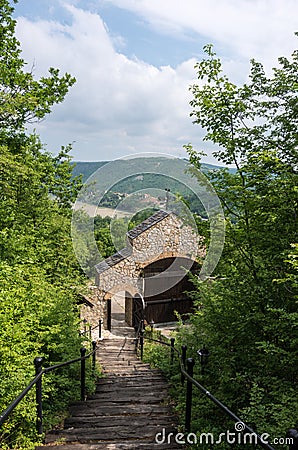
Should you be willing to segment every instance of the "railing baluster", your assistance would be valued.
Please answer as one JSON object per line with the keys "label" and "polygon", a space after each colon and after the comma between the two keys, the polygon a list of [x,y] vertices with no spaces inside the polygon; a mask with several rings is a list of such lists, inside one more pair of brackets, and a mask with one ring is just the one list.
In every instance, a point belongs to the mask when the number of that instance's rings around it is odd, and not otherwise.
{"label": "railing baluster", "polygon": [[107,299],[106,303],[107,309],[107,330],[110,331],[111,331],[111,299]]}
{"label": "railing baluster", "polygon": [[[39,380],[36,383],[36,412],[37,410],[36,427],[37,433],[42,436],[43,430],[43,424],[42,403],[42,375]],[[41,357],[36,357],[34,360],[35,370],[35,374],[38,375],[42,370],[42,366],[43,358]]]}
{"label": "railing baluster", "polygon": [[[186,367],[186,361],[187,347],[186,345],[182,345],[182,355],[181,357],[184,370]],[[181,384],[183,385],[185,380],[185,376],[181,370]]]}
{"label": "railing baluster", "polygon": [[103,320],[99,319],[98,328],[98,336],[100,340],[102,336],[101,337],[102,331],[102,321]]}
{"label": "railing baluster", "polygon": [[[190,432],[191,423],[191,419],[192,399],[192,384],[191,380],[187,379],[186,398],[185,422],[185,427],[186,431]],[[187,372],[190,377],[193,377],[193,369],[195,362],[196,361],[192,358],[188,358],[187,361]]]}
{"label": "railing baluster", "polygon": [[[84,401],[85,399],[85,380],[86,376],[85,371],[85,359],[82,359],[81,362],[81,400]],[[86,348],[84,347],[80,348],[81,358],[84,358],[86,353]]]}
{"label": "railing baluster", "polygon": [[140,331],[140,356],[141,360],[143,360],[143,356],[144,344],[144,332],[143,327]]}
{"label": "railing baluster", "polygon": [[175,338],[172,337],[170,340],[171,346],[171,366],[173,365],[174,357],[174,350]]}
{"label": "railing baluster", "polygon": [[93,351],[92,358],[92,373],[94,377],[95,374],[96,358],[96,342],[94,341],[92,341],[92,347]]}

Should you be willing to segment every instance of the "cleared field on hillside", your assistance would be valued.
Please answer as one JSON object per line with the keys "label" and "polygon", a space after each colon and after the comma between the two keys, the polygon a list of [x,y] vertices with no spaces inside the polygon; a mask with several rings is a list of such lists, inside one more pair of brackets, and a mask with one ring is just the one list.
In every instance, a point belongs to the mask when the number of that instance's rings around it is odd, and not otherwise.
{"label": "cleared field on hillside", "polygon": [[131,215],[131,213],[112,208],[102,207],[96,207],[96,206],[81,202],[76,202],[73,206],[74,211],[75,210],[82,210],[87,213],[90,217],[95,217],[93,216],[99,215],[102,217],[115,217],[120,218],[127,217]]}

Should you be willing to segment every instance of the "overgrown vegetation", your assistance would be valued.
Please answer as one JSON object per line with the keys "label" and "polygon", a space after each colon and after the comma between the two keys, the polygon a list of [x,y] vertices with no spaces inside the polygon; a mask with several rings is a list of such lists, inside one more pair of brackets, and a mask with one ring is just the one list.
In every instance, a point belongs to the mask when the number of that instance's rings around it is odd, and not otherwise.
{"label": "overgrown vegetation", "polygon": [[[221,200],[226,216],[226,240],[223,254],[212,281],[194,278],[193,296],[197,311],[191,315],[188,327],[181,326],[177,343],[187,344],[189,356],[196,356],[196,351],[205,344],[211,352],[209,367],[202,384],[259,433],[269,433],[271,438],[283,438],[288,428],[297,428],[298,416],[297,396],[298,380],[297,242],[297,161],[297,94],[298,52],[294,51],[291,59],[283,57],[279,59],[279,66],[273,70],[271,77],[267,77],[261,63],[251,61],[250,81],[241,87],[231,83],[222,71],[221,61],[216,56],[211,45],[205,47],[207,57],[196,65],[198,80],[191,88],[193,98],[191,102],[193,120],[206,130],[205,139],[219,145],[214,155],[222,163],[235,165],[237,172],[232,173],[224,169],[206,174]],[[231,428],[222,413],[205,398],[199,396],[195,402],[193,429],[197,433],[212,432],[216,435]],[[187,145],[191,167],[200,168],[200,154]],[[220,448],[230,448],[227,443]],[[200,377],[197,364],[197,376]]]}
{"label": "overgrown vegetation", "polygon": [[[63,148],[57,156],[46,153],[37,135],[26,134],[26,124],[42,118],[51,111],[51,106],[62,101],[75,80],[68,73],[60,77],[58,69],[50,69],[47,77],[35,80],[33,74],[26,70],[26,65],[22,58],[19,43],[15,37],[15,22],[12,18],[13,10],[8,1],[0,0],[0,9],[0,211],[0,379],[0,410],[4,410],[35,376],[33,361],[36,356],[44,357],[44,367],[79,356],[82,342],[78,332],[79,326],[76,289],[83,281],[73,253],[70,234],[71,206],[81,186],[80,178],[73,178],[69,146]],[[35,427],[35,399],[33,390],[19,405],[0,430],[0,449],[31,449],[36,438]],[[78,396],[79,368],[78,364],[44,376],[44,404],[46,425],[50,426],[58,413],[63,410],[68,402]]]}

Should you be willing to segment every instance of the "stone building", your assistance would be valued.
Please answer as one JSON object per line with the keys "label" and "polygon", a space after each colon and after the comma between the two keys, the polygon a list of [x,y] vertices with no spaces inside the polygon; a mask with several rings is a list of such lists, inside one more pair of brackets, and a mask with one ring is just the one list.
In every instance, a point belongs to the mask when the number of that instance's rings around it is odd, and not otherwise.
{"label": "stone building", "polygon": [[190,301],[184,292],[189,285],[187,272],[197,270],[199,266],[198,261],[204,257],[205,251],[202,239],[193,228],[172,212],[160,210],[127,233],[127,244],[125,248],[100,263],[96,267],[96,287],[92,288],[92,299],[89,299],[93,306],[85,304],[82,308],[81,316],[94,326],[98,324],[99,319],[103,319],[103,325],[105,329],[110,329],[111,317],[111,300],[118,291],[125,291],[125,317],[128,324],[133,326],[134,296],[140,293],[147,306],[147,310],[151,311],[148,318],[157,322],[172,321],[174,308],[183,313],[190,309]]}

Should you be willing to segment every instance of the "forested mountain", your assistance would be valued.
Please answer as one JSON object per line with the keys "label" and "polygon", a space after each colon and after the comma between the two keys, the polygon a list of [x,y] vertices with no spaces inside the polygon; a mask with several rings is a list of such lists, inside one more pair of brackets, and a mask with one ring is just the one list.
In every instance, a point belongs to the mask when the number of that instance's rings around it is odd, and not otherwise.
{"label": "forested mountain", "polygon": [[[84,181],[88,184],[87,180],[92,174],[91,189],[86,189],[86,193],[80,199],[87,203],[112,208],[116,208],[120,201],[125,197],[125,208],[128,212],[135,207],[136,195],[132,196],[130,201],[127,195],[139,192],[140,194],[139,203],[142,208],[142,193],[151,192],[153,203],[157,207],[164,207],[164,203],[166,194],[166,190],[171,193],[172,202],[175,197],[183,197],[184,201],[190,206],[191,211],[206,217],[206,213],[198,197],[186,183],[181,181],[181,176],[189,169],[190,165],[188,160],[184,159],[161,157],[137,157],[129,159],[120,159],[112,161],[92,162],[78,162],[74,163],[73,175],[82,175]],[[202,164],[201,171],[204,173],[214,172],[215,173],[224,168],[208,164]],[[102,187],[102,179],[105,183],[107,176],[105,170],[100,170],[103,166],[108,167],[109,177],[109,185],[108,189]],[[129,177],[124,175],[129,172],[135,173]],[[228,169],[230,173],[234,173],[236,169]]]}
{"label": "forested mountain", "polygon": [[[127,165],[134,164],[135,168],[135,171],[141,174],[146,172],[147,162],[153,159],[156,161],[156,164],[161,166],[161,170],[164,170],[166,174],[169,168],[171,173],[177,171],[177,176],[179,176],[180,167],[176,169],[176,159],[156,157],[147,158],[146,156],[142,158],[135,158],[126,160],[122,159],[117,160],[116,164],[113,164],[115,172],[115,179],[120,179],[124,169]],[[73,175],[76,176],[82,175],[83,182],[87,180],[95,171],[104,165],[109,163],[112,161],[96,161],[90,162],[74,161]],[[211,170],[217,170],[221,168],[220,166],[204,163],[202,165],[202,171],[205,172]],[[127,185],[124,181],[120,188],[125,192],[131,192],[131,187],[128,182]],[[165,184],[163,180],[154,186],[163,189]],[[187,168],[188,160],[184,159],[180,159],[180,162],[185,165],[185,169]],[[136,186],[137,189],[143,186],[138,179]]]}

